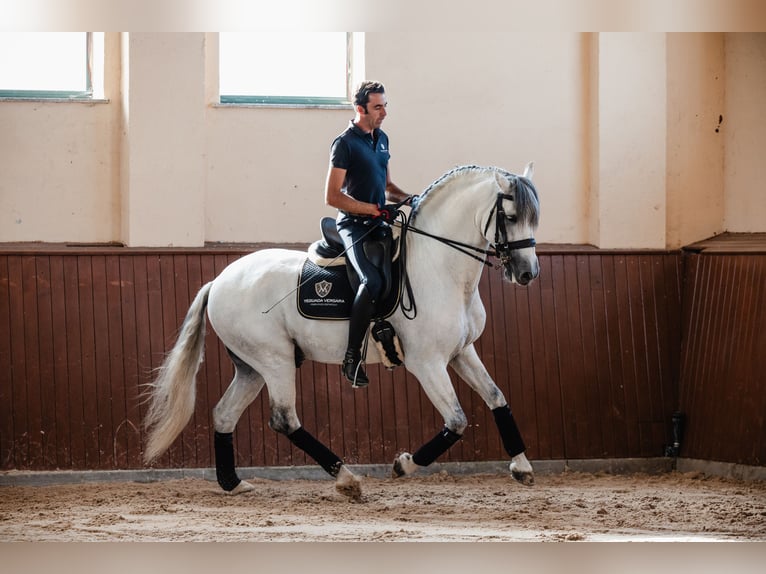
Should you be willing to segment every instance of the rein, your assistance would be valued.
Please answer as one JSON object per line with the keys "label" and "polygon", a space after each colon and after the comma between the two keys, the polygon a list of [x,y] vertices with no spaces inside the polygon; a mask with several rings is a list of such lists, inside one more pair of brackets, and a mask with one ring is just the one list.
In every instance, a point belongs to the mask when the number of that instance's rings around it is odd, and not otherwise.
{"label": "rein", "polygon": [[[402,299],[401,305],[404,316],[410,320],[415,318],[417,311],[413,293],[406,268],[406,234],[410,231],[436,240],[492,268],[496,267],[486,258],[493,255],[499,259],[502,266],[508,265],[512,251],[535,246],[536,242],[534,238],[530,238],[508,242],[507,232],[504,220],[513,218],[506,215],[502,205],[503,199],[514,200],[513,195],[499,192],[484,229],[485,237],[494,214],[495,216],[495,232],[494,243],[491,249],[481,248],[452,239],[432,234],[412,226],[404,213],[400,212],[402,222],[395,222],[402,228],[401,239],[401,248],[402,269],[401,280],[410,302],[406,307]],[[475,254],[480,254],[485,257],[481,257]]]}

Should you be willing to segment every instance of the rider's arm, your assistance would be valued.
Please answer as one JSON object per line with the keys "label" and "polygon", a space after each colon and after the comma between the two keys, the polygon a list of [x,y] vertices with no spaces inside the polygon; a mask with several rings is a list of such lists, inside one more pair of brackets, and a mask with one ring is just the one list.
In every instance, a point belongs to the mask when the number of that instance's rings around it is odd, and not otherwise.
{"label": "rider's arm", "polygon": [[379,215],[379,210],[376,204],[359,201],[342,192],[342,186],[345,179],[346,171],[345,169],[329,166],[325,188],[325,203],[330,206],[345,212],[358,215],[375,216]]}

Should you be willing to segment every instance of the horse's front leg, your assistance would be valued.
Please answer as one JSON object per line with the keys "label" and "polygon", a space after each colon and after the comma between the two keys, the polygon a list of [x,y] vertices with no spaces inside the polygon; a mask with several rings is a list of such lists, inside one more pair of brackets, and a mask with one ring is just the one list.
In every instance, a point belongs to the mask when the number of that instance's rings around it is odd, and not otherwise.
{"label": "horse's front leg", "polygon": [[440,432],[429,441],[423,445],[413,454],[406,452],[399,455],[394,461],[392,474],[394,478],[411,474],[424,467],[428,466],[460,439],[467,425],[467,419],[460,405],[446,369],[446,365],[434,368],[409,369],[418,379],[425,392],[435,407],[443,417],[445,426]]}
{"label": "horse's front leg", "polygon": [[532,467],[525,454],[525,446],[509,406],[502,392],[497,386],[490,376],[478,355],[473,345],[469,345],[458,354],[450,363],[459,376],[472,388],[479,394],[492,411],[504,448],[512,459],[509,468],[514,478],[523,484],[528,486],[534,484],[534,476]]}

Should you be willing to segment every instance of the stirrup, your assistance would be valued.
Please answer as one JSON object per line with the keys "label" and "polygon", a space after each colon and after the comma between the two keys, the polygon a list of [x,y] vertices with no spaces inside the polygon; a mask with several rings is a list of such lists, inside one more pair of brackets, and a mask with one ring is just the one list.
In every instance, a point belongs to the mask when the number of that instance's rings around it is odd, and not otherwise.
{"label": "stirrup", "polygon": [[348,352],[342,366],[342,370],[345,377],[352,384],[352,388],[362,388],[368,386],[369,382],[369,379],[362,366],[362,362],[361,357],[352,356]]}

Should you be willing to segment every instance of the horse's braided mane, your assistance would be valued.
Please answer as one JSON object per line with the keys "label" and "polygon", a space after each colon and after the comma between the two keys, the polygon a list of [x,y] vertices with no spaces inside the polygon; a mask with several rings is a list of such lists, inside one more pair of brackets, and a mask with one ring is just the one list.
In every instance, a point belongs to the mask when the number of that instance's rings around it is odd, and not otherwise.
{"label": "horse's braided mane", "polygon": [[535,186],[529,179],[497,167],[485,167],[473,165],[455,167],[444,174],[427,187],[422,193],[418,203],[411,213],[410,220],[414,222],[423,204],[435,190],[441,189],[454,178],[467,172],[494,172],[498,173],[507,179],[511,188],[515,182],[514,199],[516,206],[516,214],[520,221],[526,222],[533,227],[537,227],[539,220],[539,200]]}

